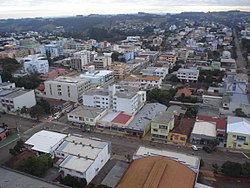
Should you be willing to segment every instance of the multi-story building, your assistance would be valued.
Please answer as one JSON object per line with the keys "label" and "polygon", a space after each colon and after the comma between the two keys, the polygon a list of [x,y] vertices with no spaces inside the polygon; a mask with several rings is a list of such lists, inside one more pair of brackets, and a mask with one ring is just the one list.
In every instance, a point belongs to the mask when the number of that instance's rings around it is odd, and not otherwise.
{"label": "multi-story building", "polygon": [[55,79],[51,80],[49,80],[44,82],[45,88],[45,97],[56,99],[68,101],[77,102],[82,100],[83,93],[89,89],[90,89],[90,81],[89,79],[77,78],[67,77],[61,76]]}
{"label": "multi-story building", "polygon": [[226,114],[232,114],[236,109],[240,109],[247,115],[249,115],[250,113],[250,100],[248,95],[244,94],[236,93],[232,93],[234,94],[225,94],[222,99],[222,106],[223,110],[221,110],[221,113]]}
{"label": "multi-story building", "polygon": [[138,85],[138,83],[140,84],[140,88],[143,89],[148,89],[156,87],[157,88],[161,88],[162,82],[162,78],[157,76],[145,76],[135,75],[132,75],[128,76],[128,77],[124,79],[124,83],[128,84],[132,86],[133,85]]}
{"label": "multi-story building", "polygon": [[58,56],[63,55],[63,48],[57,44],[46,44],[48,45],[44,45],[40,47],[40,50],[41,54],[45,55],[48,54],[52,57],[60,57]]}
{"label": "multi-story building", "polygon": [[247,74],[239,73],[235,75],[233,74],[231,74],[227,75],[227,77],[225,81],[226,83],[226,92],[231,93],[238,93],[245,94],[247,93],[248,85],[248,76]]}
{"label": "multi-story building", "polygon": [[166,111],[160,111],[162,112],[158,112],[154,118],[152,119],[151,124],[151,135],[152,139],[160,139],[166,141],[168,140],[168,135],[170,130],[171,131],[174,127],[174,115],[173,113],[169,113]]}
{"label": "multi-story building", "polygon": [[159,60],[164,60],[169,62],[173,64],[175,64],[175,63],[177,59],[176,53],[174,52],[168,52],[165,54],[163,54],[159,56]]}
{"label": "multi-story building", "polygon": [[240,117],[228,116],[227,123],[227,148],[239,149],[243,149],[250,150],[250,120],[245,118]]}
{"label": "multi-story building", "polygon": [[93,89],[83,94],[83,105],[92,107],[103,108],[111,109],[116,112],[123,111],[127,114],[135,114],[144,104],[146,100],[146,92],[142,91],[136,92],[130,92],[124,91],[121,89],[117,89],[115,85],[110,85],[108,89],[109,90],[99,89]]}
{"label": "multi-story building", "polygon": [[91,52],[86,50],[82,50],[82,51],[77,52],[72,55],[74,56],[70,58],[70,64],[71,68],[82,71],[84,65],[89,64],[91,60]]}
{"label": "multi-story building", "polygon": [[106,56],[102,55],[104,56],[98,56],[94,58],[93,64],[94,64],[96,69],[98,70],[102,69],[106,69],[107,67],[111,66],[112,60],[110,56]]}
{"label": "multi-story building", "polygon": [[89,79],[92,85],[97,85],[101,86],[109,84],[113,82],[114,80],[114,78],[113,71],[107,70],[92,70],[90,71],[89,71],[80,75],[80,79],[81,78]]}
{"label": "multi-story building", "polygon": [[36,102],[34,90],[27,90],[20,88],[11,88],[7,89],[0,89],[0,109],[3,111],[15,111],[20,110],[25,106],[28,108],[30,108],[36,105]]}
{"label": "multi-story building", "polygon": [[160,78],[164,79],[168,73],[168,68],[166,67],[148,67],[145,69],[141,70],[141,74],[144,76],[153,76],[162,77]]}
{"label": "multi-story building", "polygon": [[112,64],[109,70],[113,71],[114,78],[117,79],[124,79],[126,72],[126,64],[122,63],[118,63],[120,64]]}
{"label": "multi-story building", "polygon": [[199,70],[195,69],[190,69],[180,68],[177,73],[177,77],[180,81],[185,82],[197,82],[198,80],[199,74]]}
{"label": "multi-story building", "polygon": [[49,65],[48,61],[45,56],[41,55],[42,54],[39,54],[35,55],[31,55],[25,58],[24,59],[24,68],[25,72],[32,73],[36,72],[38,73],[42,73],[44,74],[48,72],[49,70]]}

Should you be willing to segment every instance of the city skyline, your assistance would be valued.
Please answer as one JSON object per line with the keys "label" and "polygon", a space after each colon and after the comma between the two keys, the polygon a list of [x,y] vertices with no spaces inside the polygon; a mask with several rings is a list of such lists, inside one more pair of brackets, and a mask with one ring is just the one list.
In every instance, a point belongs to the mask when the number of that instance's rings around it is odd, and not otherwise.
{"label": "city skyline", "polygon": [[224,11],[233,10],[250,11],[250,0],[237,0],[239,1],[231,0],[224,1],[214,0],[181,0],[177,2],[173,0],[164,1],[162,0],[147,0],[130,0],[126,1],[116,0],[91,0],[87,1],[79,0],[71,0],[73,1],[65,0],[54,0],[53,2],[46,0],[15,0],[11,1],[5,0],[1,0],[0,5],[0,19],[13,18],[40,17],[53,17],[81,15],[96,14],[125,14],[141,12],[156,13],[172,13],[189,12],[193,12]]}

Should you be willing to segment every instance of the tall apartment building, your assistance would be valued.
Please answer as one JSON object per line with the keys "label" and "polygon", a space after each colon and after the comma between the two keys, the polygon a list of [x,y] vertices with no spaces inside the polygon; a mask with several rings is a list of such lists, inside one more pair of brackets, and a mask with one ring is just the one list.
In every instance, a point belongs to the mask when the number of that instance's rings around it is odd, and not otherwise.
{"label": "tall apartment building", "polygon": [[189,82],[197,82],[198,80],[199,74],[199,70],[195,69],[190,69],[180,68],[177,73],[177,77],[180,81]]}
{"label": "tall apartment building", "polygon": [[160,78],[164,79],[168,73],[168,68],[166,67],[147,67],[146,69],[140,70],[142,71],[140,73],[144,76],[153,76],[162,77]]}
{"label": "tall apartment building", "polygon": [[86,50],[82,50],[82,51],[77,52],[72,55],[74,56],[70,58],[70,64],[71,68],[82,71],[84,65],[89,64],[91,60],[91,52]]}
{"label": "tall apartment building", "polygon": [[104,56],[98,56],[94,58],[93,64],[95,65],[95,69],[99,70],[102,69],[106,69],[107,67],[111,66],[112,60],[113,59],[109,56],[102,55]]}
{"label": "tall apartment building", "polygon": [[67,101],[78,102],[82,100],[83,93],[89,89],[90,89],[90,80],[87,79],[75,78],[61,76],[55,79],[51,80],[49,80],[44,82],[45,88],[45,97],[56,99],[61,99]]}
{"label": "tall apartment building", "polygon": [[93,89],[86,92],[83,96],[83,105],[92,107],[103,108],[111,109],[116,112],[122,111],[128,114],[134,115],[144,104],[146,101],[146,91],[132,92],[123,91],[122,89],[118,89],[117,90],[116,85],[110,85],[107,90],[103,89]]}
{"label": "tall apartment building", "polygon": [[49,70],[49,65],[48,61],[45,56],[40,54],[35,54],[37,55],[31,55],[24,58],[24,68],[25,72],[29,73],[33,73],[35,72],[44,74],[48,72]]}

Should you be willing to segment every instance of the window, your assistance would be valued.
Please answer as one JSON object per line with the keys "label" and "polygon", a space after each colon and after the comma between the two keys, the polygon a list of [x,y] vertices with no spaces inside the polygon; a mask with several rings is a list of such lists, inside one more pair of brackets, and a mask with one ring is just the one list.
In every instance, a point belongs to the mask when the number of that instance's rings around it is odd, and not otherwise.
{"label": "window", "polygon": [[233,135],[233,138],[236,138],[236,135]]}
{"label": "window", "polygon": [[181,141],[185,141],[186,140],[185,137],[181,137],[180,139]]}
{"label": "window", "polygon": [[158,129],[153,129],[154,132],[158,132]]}
{"label": "window", "polygon": [[69,118],[73,118],[73,116],[71,115],[69,115]]}
{"label": "window", "polygon": [[162,129],[168,129],[168,126],[163,125],[159,125],[159,128]]}

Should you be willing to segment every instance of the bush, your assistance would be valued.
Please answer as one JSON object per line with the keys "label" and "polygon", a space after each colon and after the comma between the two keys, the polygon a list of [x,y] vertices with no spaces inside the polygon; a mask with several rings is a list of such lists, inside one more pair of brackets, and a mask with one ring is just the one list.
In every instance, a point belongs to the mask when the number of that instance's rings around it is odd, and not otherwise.
{"label": "bush", "polygon": [[76,188],[82,188],[86,187],[87,183],[86,179],[76,177],[70,176],[72,175],[67,175],[67,176],[61,179],[60,183],[61,183],[68,186]]}
{"label": "bush", "polygon": [[232,162],[228,161],[226,161],[221,167],[221,172],[227,176],[233,177],[238,178],[236,177],[241,177],[242,173],[242,165],[239,163]]}

